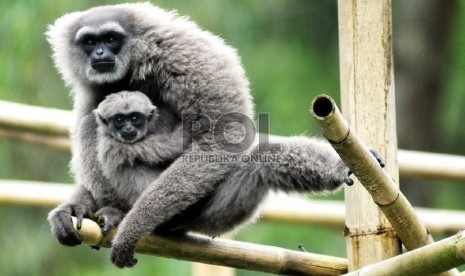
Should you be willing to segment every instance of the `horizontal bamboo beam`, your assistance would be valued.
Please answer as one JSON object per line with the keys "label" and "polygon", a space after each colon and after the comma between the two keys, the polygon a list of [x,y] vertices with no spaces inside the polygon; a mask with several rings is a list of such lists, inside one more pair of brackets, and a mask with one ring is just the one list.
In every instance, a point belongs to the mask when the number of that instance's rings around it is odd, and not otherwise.
{"label": "horizontal bamboo beam", "polygon": [[454,236],[432,244],[403,254],[375,264],[370,265],[344,275],[348,276],[386,276],[399,275],[420,276],[435,275],[449,270],[465,263],[465,232],[462,231]]}
{"label": "horizontal bamboo beam", "polygon": [[[344,203],[339,201],[321,200],[311,200],[298,196],[291,196],[280,193],[276,194],[271,194],[262,207],[261,219],[287,223],[308,224],[344,228],[345,212]],[[0,180],[0,204],[19,205],[53,208],[62,202],[72,193],[73,185],[52,183],[9,180]],[[431,232],[435,234],[445,234],[455,233],[461,230],[465,229],[465,212],[463,211],[432,209],[415,207],[415,210],[420,218]]]}
{"label": "horizontal bamboo beam", "polygon": [[5,129],[0,128],[0,138],[5,138],[39,145],[56,150],[66,152],[70,152],[71,148],[71,142],[68,136],[57,136],[39,133],[33,132],[24,131],[17,129],[14,130],[10,129]]}
{"label": "horizontal bamboo beam", "polygon": [[19,129],[43,134],[63,136],[67,136],[69,132],[69,129],[72,117],[71,112],[62,110],[28,105],[4,101],[0,101],[0,127],[13,130]]}
{"label": "horizontal bamboo beam", "polygon": [[[0,101],[0,137],[14,139],[46,146],[55,149],[66,151],[70,151],[70,143],[68,135],[72,116],[70,111],[52,109],[8,102],[4,101]],[[415,151],[399,150],[398,155],[399,168],[401,177],[410,178],[416,178],[432,180],[451,180],[465,182],[465,157],[456,155],[420,152]]]}
{"label": "horizontal bamboo beam", "polygon": [[427,229],[417,216],[413,208],[389,175],[383,170],[368,149],[358,138],[347,122],[343,117],[332,98],[322,94],[314,99],[311,110],[314,118],[325,136],[331,143],[334,148],[341,158],[354,174],[369,193],[395,229],[400,239],[407,249],[412,250],[433,243],[433,240]]}
{"label": "horizontal bamboo beam", "polygon": [[[238,268],[278,274],[295,275],[340,275],[347,272],[347,261],[342,258],[327,256],[304,252],[293,251],[276,247],[260,245],[250,243],[228,240],[217,238],[214,239],[205,237],[190,235],[183,237],[165,237],[150,235],[142,238],[137,245],[136,252],[145,254],[154,255],[183,260]],[[84,219],[81,229],[78,231],[86,244],[93,246],[110,247],[115,231],[111,231],[107,236],[103,235],[99,226],[94,222],[88,219]],[[73,221],[76,229],[76,221],[73,217]]]}
{"label": "horizontal bamboo beam", "polygon": [[400,150],[398,153],[398,158],[400,173],[401,177],[422,179],[427,180],[435,179],[436,180],[443,180],[460,181],[465,182],[465,157],[456,155],[435,153],[429,153],[405,150]]}

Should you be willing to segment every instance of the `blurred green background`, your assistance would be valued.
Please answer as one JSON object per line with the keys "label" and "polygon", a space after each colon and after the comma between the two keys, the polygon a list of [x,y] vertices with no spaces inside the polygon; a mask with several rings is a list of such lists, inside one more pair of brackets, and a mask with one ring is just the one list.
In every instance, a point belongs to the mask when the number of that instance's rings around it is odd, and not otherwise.
{"label": "blurred green background", "polygon": [[[238,50],[250,80],[257,111],[271,114],[271,133],[282,135],[302,134],[319,135],[308,113],[309,103],[314,96],[323,92],[339,98],[337,2],[312,0],[196,1],[152,1],[161,7],[178,10],[180,14],[188,15],[202,27],[222,37]],[[399,142],[401,148],[451,153],[465,155],[465,53],[465,1],[410,0],[394,3],[394,29],[397,107]],[[48,107],[71,109],[71,100],[52,63],[50,49],[43,35],[48,25],[64,13],[88,8],[96,5],[113,3],[117,1],[56,1],[0,1],[0,99]],[[84,246],[69,248],[62,247],[52,238],[46,218],[48,209],[0,205],[0,275],[188,275],[192,266],[187,262],[151,257],[139,256],[139,264],[132,270],[118,270],[109,262],[107,249],[96,251]],[[15,179],[72,183],[67,169],[70,155],[38,146],[0,138],[0,179]],[[235,239],[296,249],[299,243],[312,252],[345,257],[345,243],[341,229],[304,225],[260,222],[241,231]],[[417,205],[445,208],[465,209],[465,203],[461,197],[465,192],[465,185],[459,183],[401,180],[401,185],[408,197]],[[236,275],[263,275],[256,272],[236,271]],[[329,198],[342,200],[343,194],[339,193]]]}

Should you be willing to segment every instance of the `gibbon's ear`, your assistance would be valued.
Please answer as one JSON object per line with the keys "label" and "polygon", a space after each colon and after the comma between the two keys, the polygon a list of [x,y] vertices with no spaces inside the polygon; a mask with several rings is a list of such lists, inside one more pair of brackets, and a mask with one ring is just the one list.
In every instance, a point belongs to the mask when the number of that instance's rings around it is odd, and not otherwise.
{"label": "gibbon's ear", "polygon": [[158,115],[157,108],[154,106],[153,106],[148,116],[148,120],[150,120],[155,119]]}
{"label": "gibbon's ear", "polygon": [[105,125],[108,125],[108,121],[99,114],[98,110],[93,110],[93,112],[95,116],[98,123],[100,122],[101,123]]}
{"label": "gibbon's ear", "polygon": [[108,125],[108,121],[101,116],[99,114],[98,117],[105,125]]}

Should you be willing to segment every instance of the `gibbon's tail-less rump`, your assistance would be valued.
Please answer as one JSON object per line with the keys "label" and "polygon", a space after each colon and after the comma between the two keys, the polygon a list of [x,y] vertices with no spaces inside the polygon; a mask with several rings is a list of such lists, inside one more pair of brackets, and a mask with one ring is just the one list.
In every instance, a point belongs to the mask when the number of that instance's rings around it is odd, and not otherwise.
{"label": "gibbon's tail-less rump", "polygon": [[[245,150],[227,141],[241,141],[244,131],[253,131],[249,125],[231,124],[219,118],[225,114],[241,114],[253,119],[253,106],[248,81],[237,53],[220,38],[200,28],[188,19],[146,3],[136,3],[98,7],[65,15],[54,22],[47,32],[47,38],[51,45],[55,64],[67,85],[71,87],[75,120],[71,129],[72,147],[71,170],[77,185],[73,194],[68,200],[51,211],[48,218],[54,235],[62,244],[72,246],[83,242],[71,224],[70,216],[77,216],[79,229],[83,217],[96,213],[112,222],[103,228],[114,227],[124,215],[112,244],[111,261],[118,267],[135,266],[134,251],[137,242],[141,237],[176,221],[183,230],[219,234],[240,224],[254,213],[265,193],[271,189],[304,192],[316,192],[334,189],[344,182],[350,183],[349,171],[329,146],[312,138],[291,138],[280,141],[281,147]],[[140,139],[137,135],[146,130],[135,122],[129,123],[130,113],[122,117],[127,130],[120,128],[117,120],[112,122],[117,138],[109,144],[101,141],[98,119],[93,112],[107,96],[123,91],[144,93],[158,112],[158,119],[153,121],[148,114],[140,117],[148,129],[156,125],[156,136],[147,131],[146,139]],[[205,154],[217,159],[250,159],[250,162],[212,162],[201,159],[195,162],[185,161]],[[109,159],[97,152],[102,145],[111,145],[116,152],[126,153]],[[252,162],[259,157],[263,158],[267,153],[281,159],[268,162]],[[186,126],[190,126],[202,125],[200,129],[179,130]],[[152,181],[139,181],[138,175],[147,175]],[[194,219],[182,221],[187,213],[195,214]],[[132,163],[125,159],[133,156],[137,154]],[[220,136],[212,129],[225,131]],[[182,139],[182,148],[175,142]],[[126,162],[129,166],[123,167],[117,165]],[[107,143],[112,134],[105,136]],[[140,147],[136,152],[130,147]]]}

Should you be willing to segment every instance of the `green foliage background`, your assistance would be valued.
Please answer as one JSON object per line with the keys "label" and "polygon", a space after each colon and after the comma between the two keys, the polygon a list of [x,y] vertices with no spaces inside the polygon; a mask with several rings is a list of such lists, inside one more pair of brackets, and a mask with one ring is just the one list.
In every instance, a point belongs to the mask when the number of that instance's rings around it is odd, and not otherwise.
{"label": "green foliage background", "polygon": [[[227,42],[237,48],[250,79],[257,112],[271,113],[271,133],[285,135],[306,133],[312,135],[318,134],[308,112],[309,103],[314,96],[323,92],[338,98],[339,91],[337,25],[337,1],[272,0],[238,1],[177,1],[160,0],[153,3],[168,9],[177,9],[179,13],[188,15],[201,26],[224,38]],[[43,106],[71,109],[71,100],[51,61],[49,47],[43,34],[49,24],[64,13],[88,8],[96,5],[113,3],[117,1],[45,1],[0,1],[0,90],[0,99]],[[95,251],[85,246],[66,248],[60,245],[52,238],[46,219],[48,209],[0,205],[0,275],[189,275],[190,263],[153,257],[139,256],[139,264],[132,270],[119,270],[113,267],[108,259],[108,250]],[[0,179],[16,179],[72,183],[68,170],[69,155],[33,145],[7,140],[0,140]],[[295,225],[260,222],[241,231],[235,239],[296,249],[299,243],[312,252],[345,257],[345,243],[340,229],[303,225]],[[450,73],[447,77],[447,89],[440,104],[445,107],[444,118],[448,123],[444,125],[445,140],[451,143],[464,140],[463,118],[465,101],[463,72],[465,67],[465,56],[462,50],[465,45],[464,30],[465,4],[459,1],[459,10],[450,47],[451,57],[445,66]],[[460,197],[453,192],[458,187],[450,185],[439,194],[438,206],[465,207]],[[255,272],[238,271],[236,275],[262,275]],[[331,197],[341,199],[342,195],[338,194]],[[464,153],[463,147],[457,150]]]}

